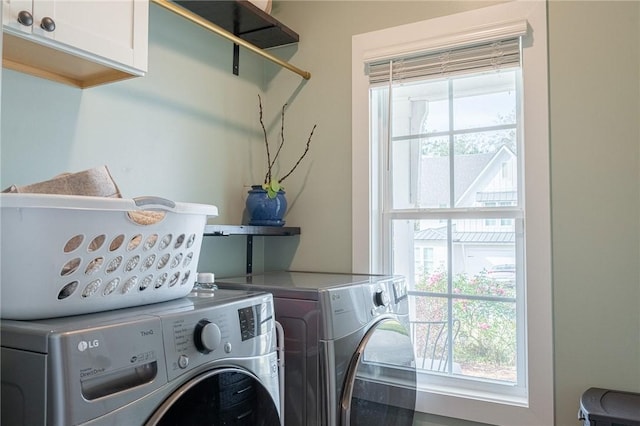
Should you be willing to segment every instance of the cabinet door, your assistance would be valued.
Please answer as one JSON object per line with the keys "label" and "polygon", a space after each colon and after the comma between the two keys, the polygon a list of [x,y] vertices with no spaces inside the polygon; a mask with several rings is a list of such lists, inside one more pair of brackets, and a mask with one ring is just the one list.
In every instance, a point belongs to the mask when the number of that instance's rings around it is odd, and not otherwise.
{"label": "cabinet door", "polygon": [[[110,60],[144,71],[147,69],[148,0],[121,0],[115,1],[93,0],[33,0],[33,13],[34,17],[33,34],[45,38],[52,37],[56,42],[72,48],[79,49],[91,55]],[[55,23],[55,30],[49,32],[42,28],[41,24],[45,18],[51,18]]]}
{"label": "cabinet door", "polygon": [[[118,69],[132,75],[142,75],[147,71],[148,41],[148,0],[2,0],[2,12],[3,31],[9,35],[9,48],[3,52],[4,65],[13,60],[33,69],[44,68],[49,71],[56,68],[67,69],[61,74],[76,74],[69,68],[75,68],[82,75],[84,66],[76,59],[69,61],[62,55],[51,55],[40,48],[30,47],[15,38],[20,38],[108,68]],[[31,26],[18,22],[21,15],[31,17]]]}
{"label": "cabinet door", "polygon": [[26,16],[31,16],[33,22],[33,13],[32,0],[3,0],[2,5],[3,8],[2,13],[2,20],[3,28],[25,34],[31,34],[33,26],[33,24],[29,25],[19,22],[19,18],[20,14],[29,14]]}

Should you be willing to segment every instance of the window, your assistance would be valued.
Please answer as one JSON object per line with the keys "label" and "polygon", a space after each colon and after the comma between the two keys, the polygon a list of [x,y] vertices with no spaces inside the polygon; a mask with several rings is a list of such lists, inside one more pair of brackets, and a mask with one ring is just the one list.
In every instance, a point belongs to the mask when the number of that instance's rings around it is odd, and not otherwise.
{"label": "window", "polygon": [[[353,267],[356,272],[403,274],[411,287],[412,331],[419,375],[419,411],[494,424],[553,424],[549,187],[548,162],[546,52],[546,7],[544,3],[517,1],[353,37]],[[476,53],[492,56],[497,47],[516,57],[499,67],[491,60],[465,68],[445,60],[458,54],[474,59]],[[435,360],[424,332],[426,324],[439,324],[444,343]]]}

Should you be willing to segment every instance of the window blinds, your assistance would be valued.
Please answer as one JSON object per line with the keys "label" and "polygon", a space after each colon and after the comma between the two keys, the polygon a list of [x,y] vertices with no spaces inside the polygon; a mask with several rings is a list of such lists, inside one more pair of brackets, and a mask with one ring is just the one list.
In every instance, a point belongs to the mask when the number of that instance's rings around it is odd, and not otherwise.
{"label": "window blinds", "polygon": [[391,75],[392,81],[408,80],[418,78],[444,78],[467,73],[494,70],[520,66],[521,48],[520,36],[507,39],[487,42],[479,44],[456,47],[450,49],[368,63],[369,84],[388,83]]}

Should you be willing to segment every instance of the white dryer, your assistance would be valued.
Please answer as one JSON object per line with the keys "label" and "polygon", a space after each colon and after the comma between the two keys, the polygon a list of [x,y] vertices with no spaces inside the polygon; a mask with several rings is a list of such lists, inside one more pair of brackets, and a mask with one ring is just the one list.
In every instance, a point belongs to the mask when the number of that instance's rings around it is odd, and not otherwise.
{"label": "white dryer", "polygon": [[270,293],[218,290],[199,292],[178,300],[139,307],[57,319],[26,321],[0,321],[1,338],[2,426],[20,425],[214,425],[278,426],[280,409],[279,386],[273,301]]}
{"label": "white dryer", "polygon": [[272,272],[240,277],[219,279],[216,284],[221,288],[265,291],[273,294],[276,318],[283,328],[285,336],[285,424],[289,426],[338,426],[373,425],[412,426],[416,399],[416,372],[414,351],[409,332],[407,285],[403,277],[393,276],[299,272]]}

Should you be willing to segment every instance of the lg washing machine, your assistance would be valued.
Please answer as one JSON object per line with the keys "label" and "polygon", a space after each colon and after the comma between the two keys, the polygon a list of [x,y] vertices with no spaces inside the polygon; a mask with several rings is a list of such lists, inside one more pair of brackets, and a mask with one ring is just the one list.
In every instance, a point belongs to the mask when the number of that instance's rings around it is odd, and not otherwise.
{"label": "lg washing machine", "polygon": [[273,300],[271,294],[251,291],[199,291],[181,299],[147,306],[63,318],[29,321],[1,320],[1,339],[2,425],[149,425],[217,425],[276,426],[280,424],[280,398]]}

